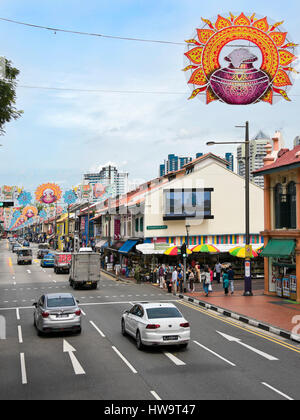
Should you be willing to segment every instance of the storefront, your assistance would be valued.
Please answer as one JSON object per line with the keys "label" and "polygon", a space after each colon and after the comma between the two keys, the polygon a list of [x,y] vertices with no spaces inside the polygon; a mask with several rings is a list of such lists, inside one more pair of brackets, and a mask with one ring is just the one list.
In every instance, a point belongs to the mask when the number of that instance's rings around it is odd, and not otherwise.
{"label": "storefront", "polygon": [[296,257],[295,252],[296,242],[292,239],[273,239],[272,237],[261,254],[264,257],[268,258],[269,273],[268,284],[269,292],[275,292],[277,296],[297,301],[297,288],[296,265]]}

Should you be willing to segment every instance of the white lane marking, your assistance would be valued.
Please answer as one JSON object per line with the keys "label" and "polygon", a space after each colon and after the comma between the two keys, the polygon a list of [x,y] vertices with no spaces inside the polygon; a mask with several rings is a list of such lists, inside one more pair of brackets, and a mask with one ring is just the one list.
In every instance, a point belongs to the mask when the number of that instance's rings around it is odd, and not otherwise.
{"label": "white lane marking", "polygon": [[280,395],[289,400],[293,401],[294,399],[283,393],[275,388],[264,382],[262,382],[263,385],[269,388]]}
{"label": "white lane marking", "polygon": [[193,342],[205,350],[211,353],[222,360],[234,367],[236,366],[235,364],[229,361],[223,357],[213,351],[196,341]]}
{"label": "white lane marking", "polygon": [[186,365],[186,363],[185,363],[172,354],[167,352],[164,352],[165,355],[174,363],[176,364],[174,365],[181,366]]}
{"label": "white lane marking", "polygon": [[130,363],[120,352],[116,347],[112,346],[112,348],[116,353],[125,363],[130,369],[132,372],[136,374],[137,372],[137,371]]}
{"label": "white lane marking", "polygon": [[155,391],[150,391],[150,392],[154,397],[156,400],[161,400],[161,399]]}
{"label": "white lane marking", "polygon": [[30,275],[31,273],[31,272],[28,268],[27,271]]}
{"label": "white lane marking", "polygon": [[235,342],[248,349],[271,361],[277,361],[280,359],[273,357],[273,356],[266,353],[248,345],[242,342],[241,339],[236,338],[218,331],[216,332],[219,333],[219,334],[229,341],[234,342]]}
{"label": "white lane marking", "polygon": [[19,308],[16,308],[16,314],[17,320],[20,320],[20,315]]}
{"label": "white lane marking", "polygon": [[56,280],[53,280],[54,283],[57,283]]}
{"label": "white lane marking", "polygon": [[68,353],[73,367],[74,373],[77,375],[85,375],[85,371],[84,370],[77,359],[73,353],[77,351],[65,340],[63,342],[63,351],[64,353]]}
{"label": "white lane marking", "polygon": [[93,321],[90,321],[91,324],[103,338],[105,338],[105,334],[97,327]]}
{"label": "white lane marking", "polygon": [[27,384],[27,375],[26,371],[25,358],[24,353],[20,353],[21,370],[22,380],[22,384],[25,385]]}
{"label": "white lane marking", "polygon": [[86,314],[81,308],[81,312],[85,317],[86,315]]}
{"label": "white lane marking", "polygon": [[[113,302],[107,302],[87,303],[81,303],[80,306],[87,306],[106,305],[112,305],[129,304],[138,303],[141,301],[115,301]],[[12,307],[10,307],[4,308],[5,307],[0,307],[0,311],[16,310],[16,306]],[[20,309],[31,309],[32,311],[32,306],[21,306]],[[177,302],[178,304],[178,300],[174,299],[175,300],[167,300],[167,299],[163,301],[166,302]],[[9,301],[4,301],[1,303],[9,303]],[[34,301],[34,299],[31,300]]]}
{"label": "white lane marking", "polygon": [[18,333],[19,343],[21,344],[23,343],[22,330],[21,326],[19,324],[18,326]]}

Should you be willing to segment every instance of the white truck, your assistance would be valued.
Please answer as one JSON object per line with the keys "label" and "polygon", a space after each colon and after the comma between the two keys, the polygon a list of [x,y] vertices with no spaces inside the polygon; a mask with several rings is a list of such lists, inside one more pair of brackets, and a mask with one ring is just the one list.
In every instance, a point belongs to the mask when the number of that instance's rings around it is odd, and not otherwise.
{"label": "white truck", "polygon": [[92,289],[97,289],[98,282],[100,281],[100,254],[92,252],[79,252],[72,254],[72,260],[71,264],[69,281],[70,285],[74,289],[78,289],[81,287],[88,287]]}

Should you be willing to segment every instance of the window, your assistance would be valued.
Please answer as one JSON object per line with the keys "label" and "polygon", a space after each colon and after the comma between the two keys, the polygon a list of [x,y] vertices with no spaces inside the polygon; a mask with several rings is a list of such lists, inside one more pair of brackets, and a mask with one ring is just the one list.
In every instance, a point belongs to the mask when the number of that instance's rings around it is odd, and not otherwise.
{"label": "window", "polygon": [[142,216],[140,219],[140,232],[143,232],[144,228],[144,221]]}
{"label": "window", "polygon": [[204,189],[176,189],[164,190],[164,220],[180,220],[190,218],[212,219],[211,210],[211,193],[214,189],[208,188]]}
{"label": "window", "polygon": [[182,315],[177,308],[166,307],[162,307],[160,308],[152,308],[146,309],[148,319],[171,318],[182,318]]}
{"label": "window", "polygon": [[139,220],[137,217],[135,220],[135,231],[138,232],[139,230]]}
{"label": "window", "polygon": [[64,307],[68,307],[75,306],[75,302],[73,298],[74,297],[59,297],[57,298],[48,298],[47,301],[47,307],[49,308]]}
{"label": "window", "polygon": [[290,213],[289,215],[290,221],[290,226],[288,226],[292,229],[296,229],[296,185],[293,181],[288,184],[288,197]]}
{"label": "window", "polygon": [[275,229],[280,229],[284,228],[289,229],[296,229],[296,186],[295,182],[290,182],[286,189],[286,193],[283,193],[283,188],[281,184],[277,184],[274,189],[275,207],[274,211],[275,213]]}

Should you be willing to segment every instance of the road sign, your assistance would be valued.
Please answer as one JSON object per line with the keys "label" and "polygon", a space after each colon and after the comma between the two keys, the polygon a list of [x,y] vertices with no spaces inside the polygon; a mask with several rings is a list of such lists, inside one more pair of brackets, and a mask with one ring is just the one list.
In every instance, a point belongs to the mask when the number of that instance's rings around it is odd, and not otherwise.
{"label": "road sign", "polygon": [[14,206],[14,202],[8,201],[1,201],[0,203],[0,207],[12,207]]}

